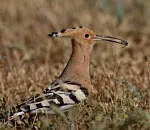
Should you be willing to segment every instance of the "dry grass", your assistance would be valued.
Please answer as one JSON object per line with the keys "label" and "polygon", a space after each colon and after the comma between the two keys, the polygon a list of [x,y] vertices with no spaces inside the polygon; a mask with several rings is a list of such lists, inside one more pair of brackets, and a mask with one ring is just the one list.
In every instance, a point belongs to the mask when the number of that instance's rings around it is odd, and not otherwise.
{"label": "dry grass", "polygon": [[0,3],[0,110],[3,112],[18,104],[27,97],[41,92],[60,74],[68,60],[71,52],[71,45],[69,40],[55,39],[51,39],[47,37],[48,33],[66,28],[82,25],[92,29],[98,34],[108,35],[121,38],[129,41],[129,45],[127,48],[123,48],[119,45],[104,43],[96,44],[91,55],[91,63],[90,67],[91,71],[92,82],[99,91],[99,95],[91,95],[86,101],[64,114],[61,113],[55,116],[44,115],[29,117],[27,115],[21,119],[16,119],[15,123],[9,122],[1,122],[1,129],[24,129],[59,130],[88,129],[92,130],[125,129],[141,129],[146,130],[150,129],[150,43],[149,39],[150,35],[150,2],[147,0],[143,1],[135,0],[131,1],[127,0],[123,3],[115,0],[81,0],[64,0],[33,0],[29,1],[23,0],[1,0]]}

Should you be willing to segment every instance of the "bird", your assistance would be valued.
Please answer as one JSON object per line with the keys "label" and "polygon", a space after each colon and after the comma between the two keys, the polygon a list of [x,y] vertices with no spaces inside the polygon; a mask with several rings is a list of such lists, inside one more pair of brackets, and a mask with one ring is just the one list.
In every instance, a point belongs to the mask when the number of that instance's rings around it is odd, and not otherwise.
{"label": "bird", "polygon": [[117,43],[126,46],[128,45],[128,41],[122,40],[118,38],[107,36],[100,35],[96,35],[93,31],[85,27],[80,26],[75,28],[76,27],[65,29],[60,30],[62,31],[57,32],[53,32],[47,35],[50,37],[66,38],[70,38],[71,39],[72,49],[72,53],[68,62],[64,69],[58,78],[55,79],[48,87],[44,89],[43,93],[40,94],[26,100],[22,103],[14,108],[12,110],[0,115],[0,120],[7,119],[10,117],[12,118],[29,113],[29,114],[42,113],[55,114],[55,113],[51,108],[52,104],[53,105],[57,107],[62,111],[65,111],[86,99],[90,93],[94,93],[95,94],[99,92],[93,87],[93,86],[91,82],[89,70],[89,65],[90,55],[92,51],[92,49],[94,45],[97,41],[104,41]]}

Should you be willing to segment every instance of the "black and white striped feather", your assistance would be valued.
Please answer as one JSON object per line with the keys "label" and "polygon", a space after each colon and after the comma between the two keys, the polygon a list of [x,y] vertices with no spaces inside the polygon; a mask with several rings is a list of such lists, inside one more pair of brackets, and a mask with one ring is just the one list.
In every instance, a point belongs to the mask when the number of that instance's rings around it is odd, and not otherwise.
{"label": "black and white striped feather", "polygon": [[[72,107],[76,104],[77,104],[85,99],[88,95],[89,94],[87,89],[83,87],[79,84],[74,82],[66,81],[67,82],[60,83],[56,83],[51,85],[47,88],[44,91],[41,95],[38,95],[34,97],[27,100],[21,104],[15,107],[15,111],[18,111],[16,112],[10,112],[5,115],[6,119],[9,116],[14,117],[25,114],[26,113],[45,113],[54,114],[54,112],[51,108],[52,105],[54,105],[58,107],[63,111],[68,109]],[[1,116],[0,118],[1,120]]]}

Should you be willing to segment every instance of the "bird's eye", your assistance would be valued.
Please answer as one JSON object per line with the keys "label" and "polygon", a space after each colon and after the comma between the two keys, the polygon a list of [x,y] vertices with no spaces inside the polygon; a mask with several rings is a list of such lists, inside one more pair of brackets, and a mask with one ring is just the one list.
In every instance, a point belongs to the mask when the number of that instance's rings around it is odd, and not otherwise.
{"label": "bird's eye", "polygon": [[89,34],[85,34],[85,38],[88,38],[89,36]]}

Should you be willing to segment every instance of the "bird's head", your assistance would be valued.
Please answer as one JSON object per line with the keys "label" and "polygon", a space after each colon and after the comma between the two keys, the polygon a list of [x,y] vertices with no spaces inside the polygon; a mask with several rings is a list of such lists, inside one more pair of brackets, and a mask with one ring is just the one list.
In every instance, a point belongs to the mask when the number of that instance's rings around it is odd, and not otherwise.
{"label": "bird's head", "polygon": [[70,38],[76,41],[81,44],[87,44],[85,45],[89,44],[90,45],[95,43],[95,41],[99,41],[101,40],[106,41],[113,42],[117,43],[122,44],[125,46],[129,45],[127,44],[129,43],[125,41],[118,38],[107,36],[100,35],[96,35],[93,31],[85,27],[79,26],[81,27],[68,29],[63,29],[59,32],[53,32],[50,34],[47,35],[50,37],[59,37]]}

